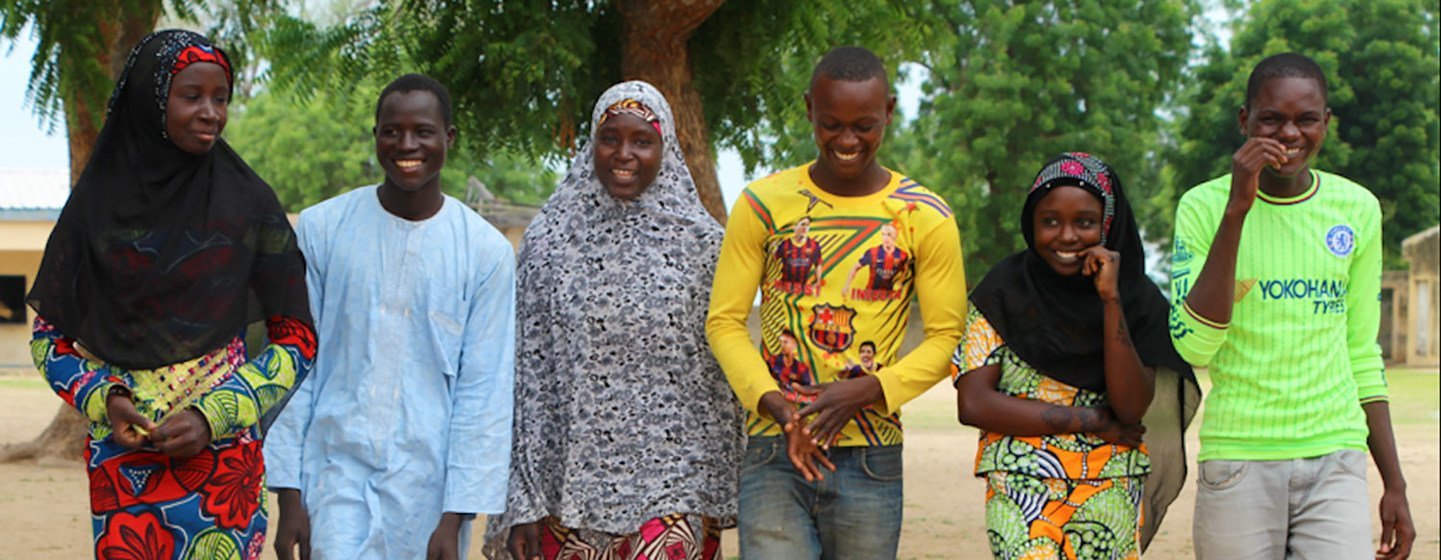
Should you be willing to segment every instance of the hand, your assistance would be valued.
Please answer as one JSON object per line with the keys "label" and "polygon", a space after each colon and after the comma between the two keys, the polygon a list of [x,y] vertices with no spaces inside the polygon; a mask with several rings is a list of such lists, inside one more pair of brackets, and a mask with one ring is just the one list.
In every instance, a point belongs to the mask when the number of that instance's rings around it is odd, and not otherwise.
{"label": "hand", "polygon": [[779,391],[770,391],[763,395],[760,402],[761,408],[773,418],[782,428],[787,444],[787,456],[796,470],[810,482],[824,479],[823,473],[816,465],[817,463],[834,471],[835,467],[816,445],[805,429],[806,423]]}
{"label": "hand", "polygon": [[170,457],[180,459],[188,459],[196,455],[210,443],[212,434],[208,423],[204,417],[197,409],[188,408],[169,417],[155,430],[151,431],[151,439],[158,450]]}
{"label": "hand", "polygon": [[832,472],[837,469],[834,465],[816,444],[805,429],[806,423],[803,416],[795,415],[791,421],[783,425],[783,429],[787,442],[787,455],[795,469],[809,482],[824,480],[824,473],[820,467],[824,467]]}
{"label": "hand", "polygon": [[1393,560],[1404,560],[1408,558],[1416,535],[1415,529],[1409,509],[1408,501],[1404,489],[1393,489],[1389,488],[1384,491],[1379,507],[1382,529],[1379,548],[1376,553],[1376,559]]}
{"label": "hand", "polygon": [[459,540],[459,533],[462,523],[461,513],[444,512],[428,543],[426,556],[426,560],[458,560],[459,556],[458,546]]}
{"label": "hand", "polygon": [[1258,188],[1259,174],[1266,165],[1278,169],[1288,161],[1285,146],[1275,139],[1262,137],[1251,137],[1233,154],[1232,171],[1232,179],[1229,205],[1243,212],[1249,211],[1254,202]]}
{"label": "hand", "polygon": [[1083,259],[1081,271],[1083,275],[1092,277],[1098,293],[1103,301],[1113,301],[1119,299],[1118,286],[1118,276],[1121,257],[1118,252],[1110,250],[1101,245],[1094,245],[1081,251],[1080,257]]}
{"label": "hand", "polygon": [[1140,423],[1125,425],[1120,423],[1109,409],[1094,409],[1098,415],[1099,429],[1092,431],[1100,438],[1110,443],[1130,447],[1137,447],[1141,445],[1146,428]]}
{"label": "hand", "polygon": [[538,521],[536,522],[516,525],[511,528],[507,544],[507,548],[513,560],[542,560],[540,533],[543,523]]}
{"label": "hand", "polygon": [[304,506],[300,489],[282,489],[278,491],[279,511],[279,518],[276,530],[274,547],[279,560],[296,560],[295,549],[299,549],[298,560],[310,560],[310,521]]}
{"label": "hand", "polygon": [[107,418],[113,431],[111,438],[113,442],[128,449],[138,449],[150,442],[146,434],[152,434],[157,430],[157,426],[148,418],[140,414],[136,409],[128,391],[114,391],[107,396],[106,405]]}
{"label": "hand", "polygon": [[797,386],[797,392],[816,397],[814,401],[799,410],[796,415],[805,418],[816,416],[804,432],[810,435],[813,444],[828,448],[834,441],[844,426],[862,409],[883,399],[884,393],[878,379],[873,376],[868,375],[860,377],[832,382],[814,386]]}

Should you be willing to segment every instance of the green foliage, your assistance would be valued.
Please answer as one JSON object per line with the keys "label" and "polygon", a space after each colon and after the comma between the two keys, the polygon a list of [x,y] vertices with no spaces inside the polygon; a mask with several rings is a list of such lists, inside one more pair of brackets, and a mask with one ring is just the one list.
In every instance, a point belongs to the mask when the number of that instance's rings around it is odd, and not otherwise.
{"label": "green foliage", "polygon": [[1383,245],[1388,266],[1399,266],[1400,240],[1438,222],[1441,191],[1441,130],[1438,120],[1438,99],[1441,95],[1441,62],[1438,58],[1437,3],[1414,0],[1267,0],[1250,5],[1236,25],[1229,51],[1214,47],[1205,53],[1205,62],[1197,68],[1182,102],[1191,109],[1176,131],[1180,140],[1169,157],[1168,185],[1177,195],[1191,186],[1228,172],[1232,154],[1243,142],[1237,119],[1250,70],[1264,57],[1286,51],[1300,52],[1314,58],[1326,72],[1333,118],[1326,142],[1314,165],[1318,168],[1343,175],[1370,188],[1380,201],[1385,215]]}
{"label": "green foliage", "polygon": [[[367,84],[336,92],[319,91],[306,101],[264,90],[233,110],[225,134],[232,147],[270,184],[288,211],[297,211],[359,186],[378,183],[384,175],[374,156],[373,127],[375,100],[382,86]],[[504,151],[494,152],[488,164],[474,157],[461,144],[450,152],[442,176],[443,189],[449,194],[464,199],[469,177],[476,176],[496,195],[519,204],[540,204],[556,184],[556,175],[539,162]]]}
{"label": "green foliage", "polygon": [[[929,14],[925,3],[867,0],[844,3],[800,2],[789,0],[728,1],[702,25],[690,42],[696,84],[706,106],[706,119],[716,144],[736,148],[749,172],[761,165],[776,169],[801,164],[817,156],[810,122],[806,119],[804,100],[814,65],[827,50],[840,45],[860,45],[875,51],[887,64],[893,82],[900,64],[921,58],[928,47],[946,41],[949,31]],[[900,127],[890,127],[887,137],[894,137]]]}
{"label": "green foliage", "polygon": [[[612,3],[574,0],[505,2],[474,0],[443,3],[385,0],[334,25],[322,26],[296,18],[283,19],[273,26],[264,42],[274,86],[303,95],[368,79],[386,79],[411,70],[439,77],[451,88],[468,148],[481,158],[494,149],[554,160],[572,152],[588,127],[592,103],[606,87],[621,80],[621,31],[625,25]],[[748,166],[796,162],[813,154],[802,98],[813,62],[829,47],[846,43],[864,44],[898,62],[934,37],[935,31],[912,16],[916,10],[901,0],[861,0],[844,4],[782,0],[726,2],[698,28],[688,45],[697,88],[705,105],[705,118],[717,144],[737,148]]]}
{"label": "green foliage", "polygon": [[105,116],[104,106],[113,88],[114,74],[119,71],[131,45],[110,45],[102,34],[102,25],[116,30],[136,23],[149,27],[163,11],[180,22],[206,21],[203,32],[227,50],[237,68],[245,67],[250,56],[244,38],[259,28],[279,10],[279,0],[232,0],[224,2],[172,0],[0,0],[0,44],[15,40],[27,30],[37,43],[26,98],[43,123],[52,128],[63,122],[64,103],[80,102],[89,106],[97,129]]}
{"label": "green foliage", "polygon": [[929,71],[919,116],[891,146],[889,158],[901,169],[946,198],[955,210],[965,246],[969,280],[976,281],[998,260],[1024,247],[1018,219],[1025,194],[1041,164],[1063,151],[1086,151],[1098,155],[1116,168],[1139,215],[1154,213],[1159,171],[1155,156],[1163,140],[1158,110],[1179,81],[1190,49],[1190,26],[1198,7],[1190,0],[1139,3],[1122,0],[1073,0],[1032,3],[986,1],[934,2],[928,16],[941,19],[952,32],[946,44],[930,50],[921,64]]}
{"label": "green foliage", "polygon": [[358,186],[377,183],[380,169],[374,164],[373,143],[370,127],[373,123],[373,96],[379,89],[364,88],[353,95],[320,93],[307,101],[294,101],[264,90],[240,106],[232,108],[225,134],[226,139],[257,173],[269,183],[288,211],[297,211]]}

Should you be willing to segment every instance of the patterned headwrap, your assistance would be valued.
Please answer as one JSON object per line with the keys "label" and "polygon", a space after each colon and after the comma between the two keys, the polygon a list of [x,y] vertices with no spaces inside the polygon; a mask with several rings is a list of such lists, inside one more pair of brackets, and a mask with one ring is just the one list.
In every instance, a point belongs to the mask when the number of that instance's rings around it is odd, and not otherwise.
{"label": "patterned headwrap", "polygon": [[[1112,236],[1112,228],[1116,213],[1116,198],[1112,185],[1114,178],[1114,171],[1104,162],[1085,152],[1069,152],[1060,155],[1047,164],[1038,174],[1030,190],[1028,199],[1039,200],[1035,195],[1038,190],[1047,191],[1056,186],[1079,186],[1092,192],[1100,197],[1104,205],[1101,244],[1105,245]],[[1028,233],[1027,238],[1028,243],[1034,243]]]}
{"label": "patterned headwrap", "polygon": [[597,130],[611,117],[626,114],[635,116],[645,121],[655,128],[656,132],[663,134],[660,119],[653,110],[636,99],[626,98],[609,105],[600,116],[595,126]]}
{"label": "patterned headwrap", "polygon": [[[166,128],[166,115],[172,78],[191,64],[202,62],[214,63],[222,67],[233,92],[234,77],[229,59],[225,52],[214,45],[204,36],[184,30],[164,30],[146,36],[131,50],[125,66],[127,70],[136,67],[142,56],[154,56],[154,65],[151,76],[159,126],[159,133],[162,138],[168,139]],[[120,76],[107,106],[107,112],[113,112],[120,101],[119,97],[130,80],[132,72],[126,71]],[[145,48],[155,41],[161,41],[159,48]]]}
{"label": "patterned headwrap", "polygon": [[487,521],[485,550],[490,558],[505,557],[505,540],[512,526],[554,516],[563,525],[583,533],[632,534],[647,520],[676,512],[706,516],[731,527],[736,515],[737,470],[744,451],[741,410],[706,342],[704,326],[715,263],[724,231],[701,204],[675,132],[675,118],[662,94],[646,82],[632,81],[614,85],[603,93],[591,112],[592,135],[608,117],[629,113],[653,123],[660,131],[661,162],[655,180],[633,200],[613,198],[595,175],[595,138],[583,144],[556,190],[525,231],[517,263],[517,316],[516,379],[514,436],[507,511]]}

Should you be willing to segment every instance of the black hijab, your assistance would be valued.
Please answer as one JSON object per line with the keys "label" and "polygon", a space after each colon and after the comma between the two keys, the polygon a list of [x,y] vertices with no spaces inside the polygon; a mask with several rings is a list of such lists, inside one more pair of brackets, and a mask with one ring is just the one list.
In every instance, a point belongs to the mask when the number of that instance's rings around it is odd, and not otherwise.
{"label": "black hijab", "polygon": [[1091,193],[1103,202],[1102,245],[1121,254],[1118,287],[1131,340],[1143,364],[1156,369],[1156,395],[1142,423],[1148,428],[1144,439],[1153,465],[1144,487],[1146,512],[1141,545],[1148,546],[1169,506],[1186,482],[1184,434],[1202,397],[1191,366],[1176,353],[1169,336],[1169,304],[1155,284],[1144,273],[1145,254],[1137,224],[1118,175],[1108,164],[1086,153],[1074,152],[1060,155],[1045,165],[1034,180],[1022,211],[1022,231],[1029,249],[1003,259],[979,284],[969,298],[1015,354],[1045,376],[1094,392],[1105,392],[1103,341],[1103,305],[1089,276],[1059,276],[1036,254],[1033,221],[1036,204],[1058,186],[1077,186]]}
{"label": "black hijab", "polygon": [[1058,186],[1077,186],[1091,193],[1103,202],[1102,245],[1121,254],[1118,286],[1132,341],[1144,365],[1161,366],[1190,373],[1190,367],[1174,350],[1168,332],[1169,303],[1144,272],[1145,257],[1139,230],[1117,174],[1103,161],[1084,153],[1066,153],[1045,165],[1033,184],[1022,211],[1022,230],[1028,249],[1005,258],[986,275],[971,295],[971,301],[1019,358],[1046,375],[1073,386],[1095,392],[1105,392],[1103,344],[1103,306],[1090,276],[1059,276],[1036,253],[1032,218],[1038,202]]}
{"label": "black hijab", "polygon": [[290,317],[311,326],[302,260],[293,231],[274,193],[221,138],[202,156],[181,151],[167,136],[165,122],[171,79],[190,63],[218,63],[231,78],[229,58],[204,37],[187,31],[167,30],[147,35],[133,48],[111,98],[107,118],[83,173],[77,181],[52,233],[27,303],[41,316],[108,363],[129,369],[150,369],[195,358],[219,347],[242,332],[249,317]]}

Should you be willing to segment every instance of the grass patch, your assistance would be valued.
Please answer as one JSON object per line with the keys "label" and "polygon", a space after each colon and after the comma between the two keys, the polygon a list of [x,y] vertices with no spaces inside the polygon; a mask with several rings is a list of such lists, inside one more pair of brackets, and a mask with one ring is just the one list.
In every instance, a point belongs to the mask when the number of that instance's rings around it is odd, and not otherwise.
{"label": "grass patch", "polygon": [[47,388],[46,382],[37,375],[32,377],[0,377],[0,388],[7,389],[40,389],[42,390]]}
{"label": "grass patch", "polygon": [[1441,377],[1434,370],[1397,368],[1387,372],[1391,416],[1394,424],[1436,424],[1441,418]]}

